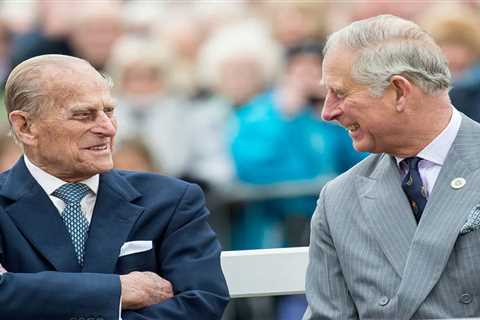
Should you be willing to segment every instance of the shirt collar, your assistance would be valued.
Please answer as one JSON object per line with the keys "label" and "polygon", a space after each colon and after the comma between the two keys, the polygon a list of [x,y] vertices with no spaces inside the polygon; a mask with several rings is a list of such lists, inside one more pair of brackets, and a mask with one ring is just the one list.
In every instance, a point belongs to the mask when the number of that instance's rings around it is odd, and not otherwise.
{"label": "shirt collar", "polygon": [[[57,189],[68,182],[66,182],[48,173],[31,162],[25,154],[24,157],[25,165],[33,177],[45,191],[49,196]],[[93,176],[80,182],[86,184],[95,195],[96,195],[98,191],[99,179],[99,173]]]}
{"label": "shirt collar", "polygon": [[[416,156],[438,165],[442,166],[453,143],[459,130],[461,124],[462,118],[459,111],[452,106],[452,116],[446,128],[429,144],[422,150]],[[404,158],[395,157],[398,166]]]}

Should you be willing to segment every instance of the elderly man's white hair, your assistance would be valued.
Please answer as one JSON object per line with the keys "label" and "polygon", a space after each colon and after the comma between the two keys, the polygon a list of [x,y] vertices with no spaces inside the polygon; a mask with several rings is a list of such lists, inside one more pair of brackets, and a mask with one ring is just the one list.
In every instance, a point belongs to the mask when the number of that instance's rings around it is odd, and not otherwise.
{"label": "elderly man's white hair", "polygon": [[[51,107],[55,102],[56,96],[60,94],[64,95],[68,94],[68,90],[57,90],[57,92],[51,92],[52,80],[66,81],[66,79],[56,79],[71,70],[78,69],[79,66],[95,70],[91,64],[85,60],[76,57],[56,54],[49,54],[34,57],[22,62],[13,69],[6,82],[4,100],[7,113],[9,115],[12,111],[19,110],[27,112],[32,118],[38,116],[40,112],[46,108]],[[103,78],[107,86],[112,87],[112,82],[110,78]],[[11,131],[10,133],[18,144],[18,140],[10,122]],[[97,76],[101,77],[100,72]]]}
{"label": "elderly man's white hair", "polygon": [[224,27],[213,34],[203,46],[199,55],[199,77],[202,84],[209,88],[217,89],[221,81],[220,73],[222,64],[229,59],[248,56],[258,62],[260,69],[260,73],[263,77],[262,82],[269,84],[275,80],[281,67],[282,59],[282,53],[280,45],[275,41],[266,25],[261,21],[254,19],[249,19],[239,22],[235,22]]}
{"label": "elderly man's white hair", "polygon": [[358,54],[352,66],[352,79],[361,84],[369,86],[373,95],[380,96],[388,86],[390,78],[394,75],[402,75],[409,79],[425,93],[430,95],[450,89],[451,77],[447,61],[441,50],[428,33],[412,22],[392,15],[381,15],[374,17],[354,22],[329,36],[324,49],[326,55],[330,49],[337,47],[349,49]]}

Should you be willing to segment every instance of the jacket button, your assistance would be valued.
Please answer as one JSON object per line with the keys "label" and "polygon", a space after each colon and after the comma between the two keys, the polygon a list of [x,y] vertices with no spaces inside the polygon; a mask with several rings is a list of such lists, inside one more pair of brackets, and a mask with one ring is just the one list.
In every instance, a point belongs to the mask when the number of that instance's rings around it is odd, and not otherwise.
{"label": "jacket button", "polygon": [[460,302],[464,304],[468,304],[472,302],[473,298],[471,294],[467,293],[463,293],[465,294],[462,294],[460,298]]}
{"label": "jacket button", "polygon": [[388,297],[384,296],[380,298],[379,303],[380,306],[386,306],[389,302],[390,301]]}

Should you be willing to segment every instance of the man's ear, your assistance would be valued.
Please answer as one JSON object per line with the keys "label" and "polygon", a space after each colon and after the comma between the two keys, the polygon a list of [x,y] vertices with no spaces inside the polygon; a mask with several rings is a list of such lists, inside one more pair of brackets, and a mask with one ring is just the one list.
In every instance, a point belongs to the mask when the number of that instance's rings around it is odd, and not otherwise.
{"label": "man's ear", "polygon": [[412,83],[406,78],[400,75],[395,75],[391,77],[390,82],[396,94],[395,99],[395,107],[398,112],[403,112],[406,107],[408,98],[412,91]]}
{"label": "man's ear", "polygon": [[25,145],[36,145],[36,136],[32,130],[32,122],[27,112],[19,110],[14,110],[9,115],[9,119],[16,136],[21,143]]}

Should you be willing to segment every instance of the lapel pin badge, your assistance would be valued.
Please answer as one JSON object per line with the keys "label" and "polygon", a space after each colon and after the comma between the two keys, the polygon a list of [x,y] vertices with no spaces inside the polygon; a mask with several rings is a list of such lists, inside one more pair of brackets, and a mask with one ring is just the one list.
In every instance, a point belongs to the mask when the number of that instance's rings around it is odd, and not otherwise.
{"label": "lapel pin badge", "polygon": [[461,177],[456,177],[458,178],[455,178],[451,181],[450,186],[454,189],[461,189],[466,184],[466,180],[465,179]]}

